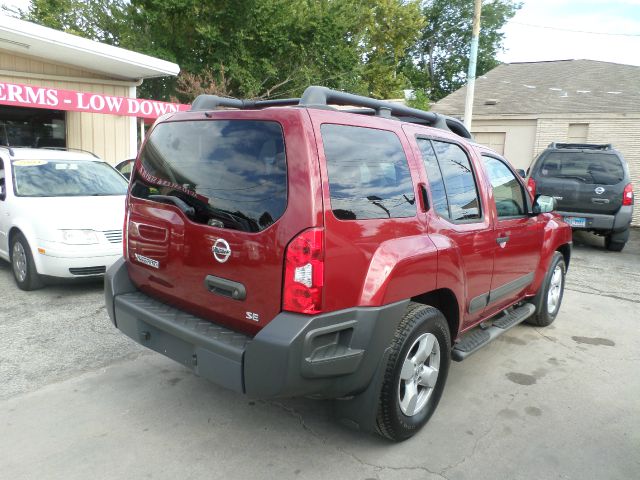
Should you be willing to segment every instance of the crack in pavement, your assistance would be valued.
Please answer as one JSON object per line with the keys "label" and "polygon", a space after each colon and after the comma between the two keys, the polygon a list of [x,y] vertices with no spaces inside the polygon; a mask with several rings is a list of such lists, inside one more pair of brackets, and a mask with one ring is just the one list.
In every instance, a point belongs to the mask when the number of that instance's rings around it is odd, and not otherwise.
{"label": "crack in pavement", "polygon": [[592,287],[585,287],[593,290],[591,291],[581,290],[574,288],[564,287],[568,290],[580,293],[591,294],[596,294],[601,296],[618,300],[627,301],[633,303],[640,304],[640,300],[637,300],[629,298],[611,294],[607,292],[602,291]]}
{"label": "crack in pavement", "polygon": [[[379,480],[379,473],[385,470],[402,471],[402,470],[413,471],[422,471],[439,477],[445,480],[450,480],[443,473],[430,470],[426,467],[422,466],[404,467],[399,467],[380,465],[375,464],[364,461],[355,454],[337,445],[332,445],[337,451],[351,458],[361,465],[369,467],[373,469],[376,476]],[[323,443],[328,444],[327,440],[323,436],[308,425],[301,414],[294,408],[276,401],[257,400],[261,404],[275,407],[285,412],[297,420],[304,430],[306,430]]]}

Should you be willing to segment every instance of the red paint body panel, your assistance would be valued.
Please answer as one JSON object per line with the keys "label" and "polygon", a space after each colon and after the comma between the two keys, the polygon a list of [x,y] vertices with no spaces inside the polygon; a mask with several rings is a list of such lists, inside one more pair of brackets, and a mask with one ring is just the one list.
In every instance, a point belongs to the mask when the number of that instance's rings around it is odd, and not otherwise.
{"label": "red paint body panel", "polygon": [[[325,227],[323,311],[328,312],[358,306],[379,306],[410,298],[439,289],[449,289],[458,300],[460,325],[454,337],[502,309],[535,293],[540,286],[553,253],[559,246],[571,243],[571,228],[549,214],[502,220],[498,219],[490,185],[480,154],[489,150],[471,144],[449,132],[377,117],[325,110],[283,107],[252,111],[216,111],[209,119],[201,112],[188,112],[165,117],[160,121],[238,119],[278,121],[284,130],[288,175],[288,206],[283,216],[267,229],[256,234],[192,223],[174,206],[129,197],[128,262],[131,279],[145,292],[179,308],[249,334],[255,334],[281,310],[284,254],[287,245],[299,232],[312,227]],[[417,201],[415,217],[340,221],[332,212],[327,170],[320,128],[325,123],[374,128],[392,132],[398,137],[407,157],[416,197],[421,198],[420,185],[430,186],[415,138],[420,136],[454,142],[466,152],[476,176],[482,218],[474,222],[452,223]],[[471,301],[530,272],[536,273],[532,283],[485,307],[470,312]],[[243,283],[247,291],[247,300],[240,302],[210,293],[202,283],[208,274]],[[226,263],[217,263],[210,250],[218,238],[225,238],[233,252]],[[135,253],[160,261],[157,270],[135,260]],[[259,314],[259,322],[244,318],[247,311]],[[509,235],[509,241],[504,248],[497,243],[497,238]]]}
{"label": "red paint body panel", "polygon": [[[236,330],[254,335],[280,311],[284,254],[287,245],[296,234],[309,227],[322,225],[322,202],[318,169],[317,154],[307,112],[302,109],[281,109],[247,112],[221,111],[214,114],[212,119],[207,119],[203,112],[185,114],[180,117],[205,121],[240,118],[244,119],[277,121],[283,128],[288,172],[288,201],[286,210],[280,219],[262,232],[252,233],[220,228],[191,222],[175,206],[144,200],[129,195],[129,273],[135,284],[146,293],[203,318],[210,319]],[[244,284],[247,294],[246,300],[240,301],[210,293],[203,282],[208,274]],[[227,241],[232,253],[227,262],[219,263],[213,258],[212,247],[220,237]],[[159,268],[155,269],[136,261],[135,253],[160,261]],[[258,322],[247,318],[247,312],[258,314]]]}

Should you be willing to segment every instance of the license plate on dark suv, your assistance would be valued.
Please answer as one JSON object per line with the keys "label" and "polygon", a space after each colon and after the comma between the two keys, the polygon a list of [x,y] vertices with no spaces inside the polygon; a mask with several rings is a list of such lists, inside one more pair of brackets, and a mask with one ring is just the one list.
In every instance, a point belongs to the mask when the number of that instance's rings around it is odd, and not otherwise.
{"label": "license plate on dark suv", "polygon": [[582,217],[564,217],[564,221],[569,225],[572,227],[583,228],[587,227],[586,226],[586,218]]}

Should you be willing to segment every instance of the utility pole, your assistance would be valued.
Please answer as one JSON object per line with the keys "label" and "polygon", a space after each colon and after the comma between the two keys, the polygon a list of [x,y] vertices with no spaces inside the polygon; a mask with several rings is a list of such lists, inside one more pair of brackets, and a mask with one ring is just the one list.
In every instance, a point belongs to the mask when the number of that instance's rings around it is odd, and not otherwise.
{"label": "utility pole", "polygon": [[464,124],[470,132],[471,128],[475,85],[476,68],[480,28],[480,24],[482,0],[475,0],[473,22],[471,47],[468,72],[467,77],[467,86],[464,115]]}

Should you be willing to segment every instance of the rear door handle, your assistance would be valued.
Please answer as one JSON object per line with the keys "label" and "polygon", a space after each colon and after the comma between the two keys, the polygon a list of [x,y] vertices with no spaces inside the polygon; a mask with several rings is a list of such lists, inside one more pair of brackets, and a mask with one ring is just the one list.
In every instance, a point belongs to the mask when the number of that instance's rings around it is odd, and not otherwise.
{"label": "rear door handle", "polygon": [[509,236],[506,236],[502,237],[498,237],[496,240],[497,244],[501,245],[507,243],[509,239]]}

